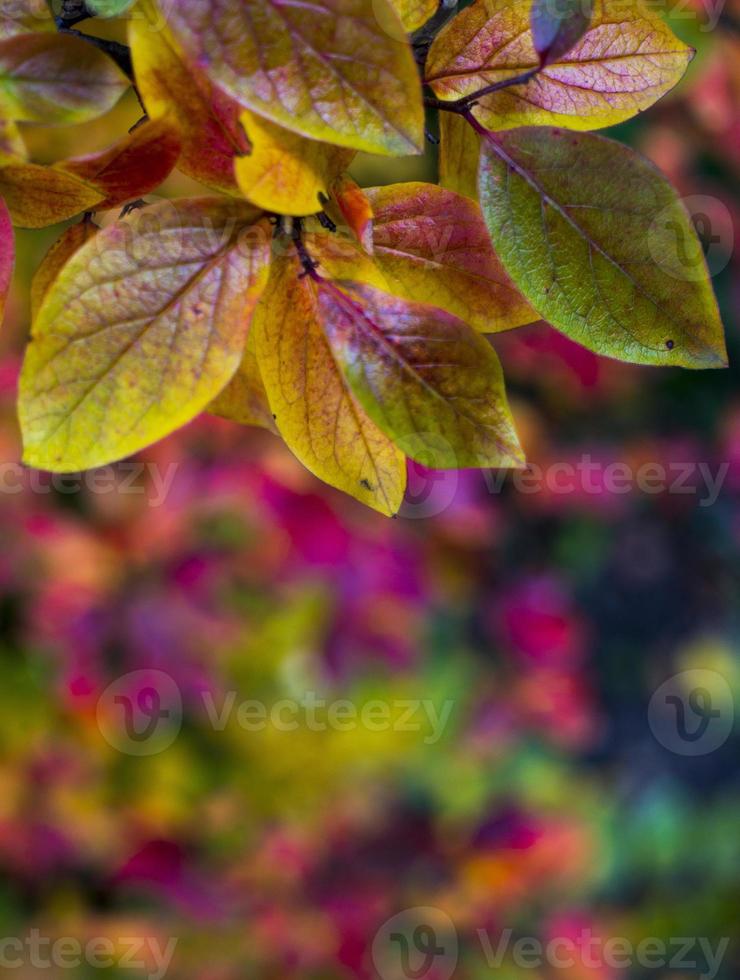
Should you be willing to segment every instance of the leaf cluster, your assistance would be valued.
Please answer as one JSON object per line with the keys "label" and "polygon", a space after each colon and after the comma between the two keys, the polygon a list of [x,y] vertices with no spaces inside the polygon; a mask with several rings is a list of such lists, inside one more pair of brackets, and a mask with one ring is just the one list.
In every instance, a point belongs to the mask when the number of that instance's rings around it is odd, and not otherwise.
{"label": "leaf cluster", "polygon": [[[213,0],[90,2],[54,10],[39,0],[11,0],[0,11],[0,283],[4,296],[12,269],[12,225],[37,228],[84,216],[65,231],[40,265],[32,290],[33,326],[21,377],[19,409],[27,463],[54,471],[80,470],[114,461],[160,439],[204,410],[276,432],[315,475],[384,513],[396,514],[404,495],[407,456],[436,468],[523,466],[524,460],[506,398],[502,369],[487,335],[543,320],[593,351],[633,363],[701,368],[725,364],[723,332],[699,240],[677,193],[654,167],[628,147],[592,132],[641,113],[678,83],[693,54],[642,0],[478,0],[456,13],[432,0]],[[78,123],[106,113],[132,84],[145,112],[139,124],[114,145],[92,155],[41,166],[27,157],[23,126]],[[347,172],[359,152],[395,157],[424,151],[426,110],[440,116],[439,185],[413,183],[361,189]],[[209,189],[211,196],[170,200],[125,212],[100,229],[93,216],[150,195],[176,167]],[[126,46],[77,29],[95,16],[127,18]]]}

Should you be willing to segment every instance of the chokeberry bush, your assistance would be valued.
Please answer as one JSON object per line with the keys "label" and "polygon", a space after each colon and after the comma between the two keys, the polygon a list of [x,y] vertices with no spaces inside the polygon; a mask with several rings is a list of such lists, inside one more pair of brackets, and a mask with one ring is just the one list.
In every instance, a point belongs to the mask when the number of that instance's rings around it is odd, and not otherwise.
{"label": "chokeberry bush", "polygon": [[[679,82],[693,55],[654,7],[635,0],[479,0],[456,9],[433,0],[71,0],[3,0],[0,9],[0,164],[2,288],[6,292],[13,265],[13,226],[39,228],[74,219],[39,266],[32,288],[32,332],[22,371],[18,404],[27,464],[56,472],[101,466],[136,452],[206,411],[275,431],[315,475],[384,513],[395,515],[404,496],[407,456],[437,468],[523,466],[524,460],[506,398],[501,366],[488,335],[542,320],[598,354],[640,364],[708,368],[726,364],[723,332],[699,238],[676,192],[658,170],[626,145],[593,133],[644,111]],[[30,161],[22,134],[27,124],[76,124],[106,113],[132,85],[142,105],[143,119],[114,145],[96,154],[46,165]],[[347,173],[358,152],[394,157],[421,153],[438,126],[439,185],[417,182],[362,189]],[[207,187],[210,195],[140,206],[175,167]],[[94,18],[126,18],[127,42],[104,39]]]}

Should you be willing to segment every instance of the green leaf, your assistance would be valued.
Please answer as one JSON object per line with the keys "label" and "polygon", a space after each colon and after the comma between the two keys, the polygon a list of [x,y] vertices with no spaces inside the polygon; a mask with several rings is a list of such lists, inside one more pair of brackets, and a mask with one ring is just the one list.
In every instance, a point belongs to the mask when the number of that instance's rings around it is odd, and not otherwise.
{"label": "green leaf", "polygon": [[726,356],[722,327],[700,242],[675,191],[655,167],[628,147],[599,136],[543,127],[512,130],[483,140],[479,180],[480,202],[495,248],[513,280],[541,316],[572,339],[598,353],[634,363],[700,368],[725,366]]}
{"label": "green leaf", "polygon": [[87,7],[97,16],[108,18],[112,18],[120,16],[125,13],[133,6],[134,0],[86,0]]}
{"label": "green leaf", "polygon": [[491,345],[463,321],[434,307],[394,297],[371,286],[346,281],[338,283],[322,280],[318,285],[319,304],[329,343],[354,393],[368,414],[408,455],[433,468],[498,467],[521,467],[524,463],[505,395],[501,366]]}
{"label": "green leaf", "polygon": [[401,22],[387,0],[315,0],[309,5],[271,0],[191,0],[171,6],[168,22],[189,59],[207,73],[212,82],[243,106],[309,138],[387,156],[423,152],[423,112],[420,81],[410,46],[381,25],[394,24],[402,34]]}
{"label": "green leaf", "polygon": [[271,233],[268,221],[252,224],[259,213],[234,201],[208,198],[158,204],[107,227],[75,252],[46,294],[35,321],[22,372],[19,408],[27,463],[61,473],[102,465],[136,452],[191,420],[221,392],[237,370],[242,358],[252,313],[267,280]]}

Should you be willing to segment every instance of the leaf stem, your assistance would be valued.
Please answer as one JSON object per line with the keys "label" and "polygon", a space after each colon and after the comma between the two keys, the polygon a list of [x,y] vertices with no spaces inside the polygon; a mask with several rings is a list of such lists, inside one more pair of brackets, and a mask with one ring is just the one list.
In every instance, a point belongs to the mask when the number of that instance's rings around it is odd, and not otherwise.
{"label": "leaf stem", "polygon": [[303,270],[301,278],[309,278],[316,282],[324,282],[323,277],[316,271],[319,263],[312,259],[307,249],[302,237],[303,229],[302,219],[298,218],[292,219],[291,238],[292,242],[297,254]]}
{"label": "leaf stem", "polygon": [[424,102],[427,107],[464,115],[466,111],[475,106],[480,99],[501,90],[518,85],[528,84],[542,69],[539,65],[519,75],[493,83],[473,93],[455,100],[444,100],[433,97],[425,97]]}

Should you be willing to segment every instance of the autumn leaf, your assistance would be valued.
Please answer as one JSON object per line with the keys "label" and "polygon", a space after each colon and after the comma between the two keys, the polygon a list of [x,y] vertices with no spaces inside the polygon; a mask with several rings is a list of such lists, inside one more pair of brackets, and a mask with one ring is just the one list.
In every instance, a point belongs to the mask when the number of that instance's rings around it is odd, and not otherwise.
{"label": "autumn leaf", "polygon": [[77,123],[92,119],[110,110],[129,86],[129,82],[109,57],[82,39],[69,35],[39,33],[25,35],[0,42],[0,112],[17,121],[52,124]]}
{"label": "autumn leaf", "polygon": [[403,29],[406,33],[412,33],[424,25],[436,12],[439,5],[439,0],[391,0],[391,4],[400,18]]}
{"label": "autumn leaf", "polygon": [[182,137],[182,153],[177,166],[187,175],[216,190],[234,195],[239,193],[234,171],[234,159],[249,150],[249,145],[238,120],[243,108],[213,87],[205,76],[186,61],[154,0],[140,0],[129,25],[129,40],[137,86],[150,117],[154,119],[168,118],[174,121]]}
{"label": "autumn leaf", "polygon": [[309,10],[301,3],[272,0],[193,0],[171,6],[170,27],[189,59],[207,73],[212,82],[245,107],[305,137],[389,156],[423,151],[423,110],[419,77],[409,45],[393,38],[379,21],[398,19],[386,0],[326,0],[312,3]]}
{"label": "autumn leaf", "polygon": [[481,332],[494,332],[531,322],[539,318],[523,297],[494,253],[485,224],[475,203],[466,198],[431,184],[410,182],[364,190],[374,212],[374,248],[372,260],[364,259],[350,242],[324,238],[315,255],[332,278],[352,278],[383,288],[397,296],[411,300],[420,299],[459,317]]}
{"label": "autumn leaf", "polygon": [[28,159],[28,154],[26,146],[17,124],[10,120],[0,118],[0,166],[7,162],[22,162]]}
{"label": "autumn leaf", "polygon": [[4,2],[0,8],[0,41],[26,34],[40,32],[55,32],[55,26],[46,0],[13,0],[13,2]]}
{"label": "autumn leaf", "polygon": [[[330,202],[326,210],[330,213],[338,214],[343,219],[358,242],[369,255],[374,251],[373,231],[373,220],[374,216],[372,206],[367,195],[348,174],[341,174],[332,185]],[[332,210],[332,201],[336,209]]]}
{"label": "autumn leaf", "polygon": [[62,235],[51,247],[39,266],[34,276],[31,288],[31,318],[35,320],[44,298],[66,264],[75,253],[101,229],[90,219],[86,218],[67,229]]}
{"label": "autumn leaf", "polygon": [[348,166],[354,155],[354,151],[306,138],[249,112],[243,112],[241,122],[251,147],[247,153],[236,158],[234,166],[237,182],[244,196],[255,205],[272,212],[300,217],[321,211],[322,199],[329,198],[329,189],[338,174]]}
{"label": "autumn leaf", "polygon": [[[524,125],[559,125],[581,131],[615,125],[650,107],[680,80],[694,52],[674,35],[659,14],[647,8],[640,0],[596,0],[589,28],[568,54],[541,69],[528,83],[508,87],[479,98],[474,115],[487,129],[502,130]],[[540,62],[530,27],[528,5],[507,0],[476,0],[440,32],[431,48],[425,74],[438,99],[449,100],[470,96],[487,86],[513,78],[538,67]]]}
{"label": "autumn leaf", "polygon": [[101,152],[56,164],[55,169],[71,174],[98,188],[105,198],[97,207],[102,210],[113,208],[135,197],[141,197],[156,189],[167,177],[177,162],[182,147],[177,130],[169,117],[146,121],[117,143]]}
{"label": "autumn leaf", "polygon": [[319,478],[388,516],[396,514],[402,502],[406,480],[405,456],[367,415],[352,393],[328,342],[319,285],[309,277],[300,278],[301,268],[295,256],[283,255],[274,260],[268,289],[255,317],[254,330],[259,366],[271,409],[282,438],[302,463]]}
{"label": "autumn leaf", "polygon": [[231,380],[241,362],[252,314],[267,280],[271,232],[268,222],[254,223],[259,214],[248,206],[223,199],[208,198],[158,204],[105,228],[72,256],[48,292],[36,317],[21,376],[19,408],[27,463],[43,469],[65,472],[99,466],[128,455],[174,431],[207,407]]}
{"label": "autumn leaf", "polygon": [[26,228],[40,228],[59,223],[86,211],[93,210],[102,202],[104,195],[101,190],[73,174],[50,167],[4,158],[0,163],[0,196],[5,200],[15,226]]}
{"label": "autumn leaf", "polygon": [[444,188],[477,200],[478,189],[477,183],[480,148],[478,135],[463,117],[455,113],[441,112],[439,119],[440,135],[439,158],[439,182]]}
{"label": "autumn leaf", "polygon": [[518,287],[544,319],[576,341],[598,353],[636,363],[702,368],[724,366],[726,359],[722,327],[700,243],[675,190],[653,166],[628,147],[594,134],[580,134],[543,127],[514,130],[483,141],[480,176],[480,202],[495,248]]}
{"label": "autumn leaf", "polygon": [[257,426],[279,435],[278,430],[271,411],[261,375],[256,352],[255,329],[250,329],[243,357],[237,372],[223,391],[208,407],[208,412],[243,425]]}
{"label": "autumn leaf", "polygon": [[10,215],[4,202],[0,198],[0,324],[4,315],[5,307],[11,283],[14,265],[14,235]]}
{"label": "autumn leaf", "polygon": [[542,65],[550,64],[560,59],[569,52],[586,31],[589,26],[593,12],[593,0],[533,0],[530,12],[530,22],[534,47]]}
{"label": "autumn leaf", "polygon": [[459,319],[432,306],[401,299],[364,284],[321,280],[316,287],[321,317],[334,356],[358,401],[376,424],[410,456],[433,468],[498,467],[522,467],[523,459],[504,392],[503,374],[497,356],[488,342]]}

